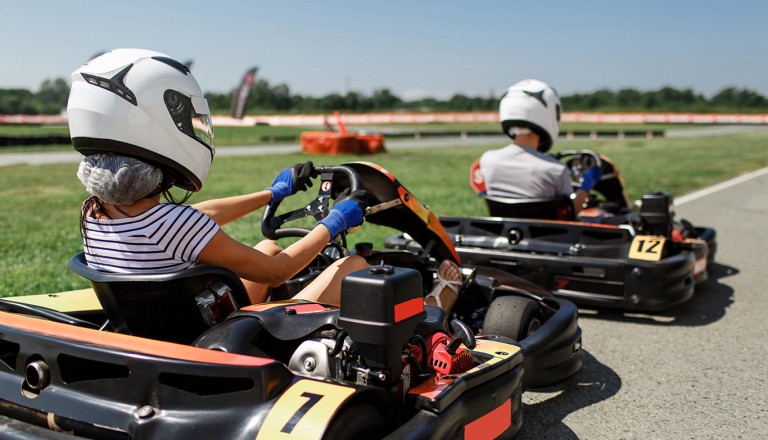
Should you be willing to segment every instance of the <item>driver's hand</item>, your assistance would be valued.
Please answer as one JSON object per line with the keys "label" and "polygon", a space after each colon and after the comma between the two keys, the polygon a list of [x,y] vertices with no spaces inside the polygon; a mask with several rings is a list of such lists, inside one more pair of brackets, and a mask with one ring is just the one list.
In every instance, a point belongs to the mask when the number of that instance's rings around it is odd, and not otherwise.
{"label": "driver's hand", "polygon": [[595,166],[583,173],[581,183],[579,187],[580,190],[584,190],[588,193],[592,190],[602,177],[602,167]]}
{"label": "driver's hand", "polygon": [[324,226],[328,229],[332,239],[340,233],[349,229],[360,225],[363,221],[363,216],[364,210],[368,205],[368,192],[363,190],[359,190],[350,193],[347,191],[340,193],[328,215],[317,223]]}
{"label": "driver's hand", "polygon": [[307,162],[294,165],[292,168],[292,182],[293,194],[299,191],[305,191],[314,185],[311,179],[313,176],[314,168],[312,160]]}
{"label": "driver's hand", "polygon": [[264,189],[272,192],[272,197],[269,203],[272,204],[282,201],[283,199],[300,191],[305,191],[308,187],[312,187],[313,184],[311,180],[314,168],[312,161],[308,161],[302,164],[297,164],[292,167],[286,168],[279,173],[270,187]]}

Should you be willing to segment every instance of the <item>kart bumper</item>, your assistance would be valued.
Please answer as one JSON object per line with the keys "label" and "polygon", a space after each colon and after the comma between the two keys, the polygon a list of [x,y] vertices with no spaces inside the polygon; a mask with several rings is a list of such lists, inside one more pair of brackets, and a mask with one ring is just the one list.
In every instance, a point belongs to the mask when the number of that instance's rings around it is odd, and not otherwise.
{"label": "kart bumper", "polygon": [[707,244],[707,264],[713,264],[717,250],[717,238],[716,229],[709,227],[696,227],[697,239],[705,241]]}
{"label": "kart bumper", "polygon": [[694,292],[693,272],[695,261],[692,253],[683,253],[655,262],[642,261],[638,260],[546,255],[521,252],[458,247],[457,251],[465,265],[493,267],[518,275],[550,290],[555,294],[582,305],[623,308],[629,310],[661,310],[689,300]]}
{"label": "kart bumper", "polygon": [[562,381],[576,374],[582,368],[581,349],[582,333],[578,323],[578,309],[572,302],[557,298],[548,298],[544,300],[548,305],[557,309],[554,315],[549,318],[536,332],[519,342],[525,356],[524,361],[525,370],[524,379],[524,388],[537,388],[549,386]]}
{"label": "kart bumper", "polygon": [[[297,384],[310,382],[323,387],[345,388],[342,384],[302,379],[274,360],[198,348],[81,328],[0,312],[0,438],[59,440],[65,431],[70,438],[111,439],[156,438],[203,438],[252,439],[262,434],[272,413],[285,414],[285,407],[278,408],[287,392]],[[484,358],[484,364],[464,373],[439,377],[411,390],[407,398],[416,413],[390,434],[389,438],[407,439],[474,438],[510,438],[522,427],[522,405],[523,351],[513,341],[503,338],[479,338],[474,355]],[[350,383],[350,389],[362,400],[381,391]],[[45,378],[29,374],[32,362],[45,362]],[[319,438],[323,431],[321,426],[311,434]]]}
{"label": "kart bumper", "polygon": [[[522,389],[523,363],[519,362],[514,368],[495,378],[465,391],[446,408],[438,413],[428,408],[422,408],[415,415],[389,435],[385,439],[398,439],[417,440],[455,438],[511,438],[521,429],[523,422]],[[514,343],[510,339],[496,338],[507,343]]]}

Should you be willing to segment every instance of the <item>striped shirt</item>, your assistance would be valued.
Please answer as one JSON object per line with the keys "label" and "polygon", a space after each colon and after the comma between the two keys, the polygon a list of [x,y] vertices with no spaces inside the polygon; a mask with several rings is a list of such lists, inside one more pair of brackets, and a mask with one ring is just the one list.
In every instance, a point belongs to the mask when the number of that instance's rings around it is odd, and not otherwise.
{"label": "striped shirt", "polygon": [[197,266],[200,252],[220,229],[219,225],[211,218],[189,206],[162,203],[136,217],[121,219],[100,219],[86,218],[84,226],[85,232],[84,247],[87,264],[91,267],[108,272],[144,274],[161,273],[172,273]]}

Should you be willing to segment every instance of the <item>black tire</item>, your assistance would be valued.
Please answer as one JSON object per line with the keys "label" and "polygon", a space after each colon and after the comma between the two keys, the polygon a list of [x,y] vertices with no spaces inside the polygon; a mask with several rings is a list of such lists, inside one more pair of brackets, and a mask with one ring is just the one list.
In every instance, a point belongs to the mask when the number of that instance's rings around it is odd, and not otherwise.
{"label": "black tire", "polygon": [[361,439],[370,440],[381,439],[391,432],[394,428],[392,421],[388,420],[384,413],[374,405],[366,403],[353,404],[355,405],[342,408],[339,413],[334,419],[324,434],[323,439],[330,440],[352,440]]}
{"label": "black tire", "polygon": [[531,299],[517,296],[499,296],[490,304],[483,323],[482,333],[488,335],[496,335],[508,337],[518,341],[522,340],[534,333],[540,327],[542,323],[539,317],[539,307],[535,301]]}

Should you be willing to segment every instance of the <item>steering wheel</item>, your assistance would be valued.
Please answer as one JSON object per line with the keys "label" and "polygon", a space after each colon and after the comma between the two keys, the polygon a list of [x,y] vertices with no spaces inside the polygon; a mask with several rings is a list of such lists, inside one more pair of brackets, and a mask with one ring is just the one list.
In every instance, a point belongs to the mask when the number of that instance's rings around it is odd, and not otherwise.
{"label": "steering wheel", "polygon": [[584,150],[567,150],[556,153],[555,158],[564,162],[569,170],[571,183],[573,187],[579,187],[583,179],[583,176],[586,171],[594,167],[602,167],[602,162],[598,153],[592,150],[582,149]]}
{"label": "steering wheel", "polygon": [[[361,178],[351,167],[342,166],[315,166],[312,175],[314,177],[320,176],[321,181],[317,197],[303,208],[298,209],[280,215],[276,215],[280,202],[267,205],[264,211],[261,224],[262,233],[266,238],[273,239],[288,237],[303,237],[309,233],[310,229],[298,227],[282,227],[287,223],[306,217],[313,217],[319,221],[329,213],[329,200],[337,195],[342,190],[348,188],[353,192],[361,188]],[[345,242],[345,233],[340,234],[342,242]],[[334,189],[334,184],[338,184],[343,187]]]}

